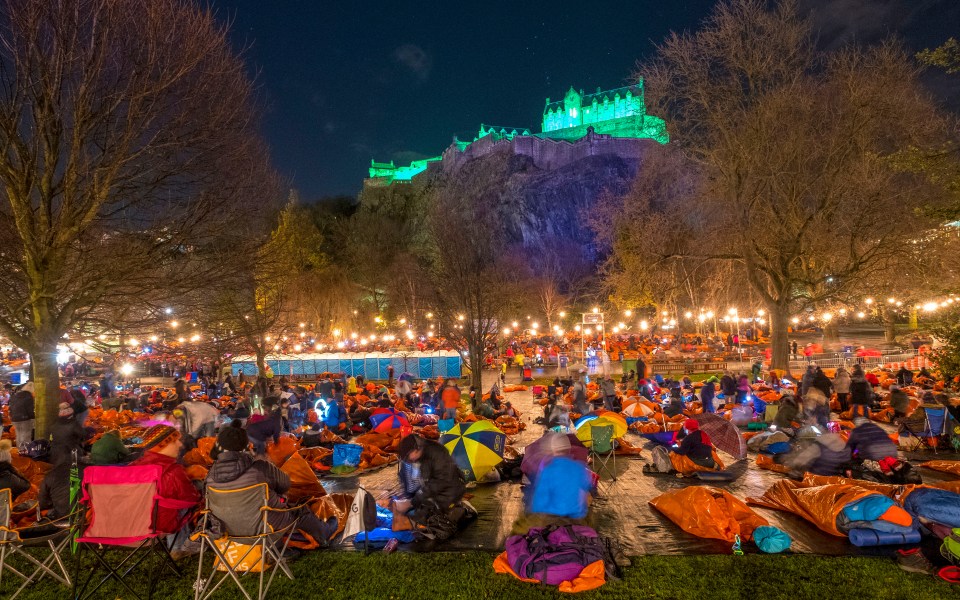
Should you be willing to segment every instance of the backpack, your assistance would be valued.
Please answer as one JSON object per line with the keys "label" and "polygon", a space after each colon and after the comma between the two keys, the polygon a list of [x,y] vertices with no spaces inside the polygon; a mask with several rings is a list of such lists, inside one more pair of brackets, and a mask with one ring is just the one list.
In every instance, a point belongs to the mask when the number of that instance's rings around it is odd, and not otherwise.
{"label": "backpack", "polygon": [[517,535],[509,537],[506,542],[507,559],[510,566],[520,578],[534,579],[549,585],[558,585],[563,582],[574,580],[587,565],[605,559],[606,549],[603,541],[591,527],[574,525],[562,526],[550,525],[544,528],[531,528],[526,535]]}
{"label": "backpack", "polygon": [[940,549],[942,556],[948,560],[951,564],[960,565],[960,528],[954,528],[950,534],[944,538]]}

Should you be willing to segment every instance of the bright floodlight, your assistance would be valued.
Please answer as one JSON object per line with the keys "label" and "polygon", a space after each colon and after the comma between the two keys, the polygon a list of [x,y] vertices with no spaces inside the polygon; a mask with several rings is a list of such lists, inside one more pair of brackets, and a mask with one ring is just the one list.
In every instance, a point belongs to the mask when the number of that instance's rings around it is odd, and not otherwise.
{"label": "bright floodlight", "polygon": [[133,372],[134,368],[132,364],[127,363],[122,365],[120,370],[123,375],[125,376],[129,376]]}

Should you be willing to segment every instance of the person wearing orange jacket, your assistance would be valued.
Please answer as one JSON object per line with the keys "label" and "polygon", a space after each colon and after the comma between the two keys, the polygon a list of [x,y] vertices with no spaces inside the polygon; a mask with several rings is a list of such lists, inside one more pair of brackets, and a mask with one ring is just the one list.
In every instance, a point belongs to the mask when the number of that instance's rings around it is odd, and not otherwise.
{"label": "person wearing orange jacket", "polygon": [[441,398],[444,408],[443,419],[455,419],[457,410],[459,406],[461,398],[461,391],[455,381],[451,379],[452,380],[448,380],[441,393]]}

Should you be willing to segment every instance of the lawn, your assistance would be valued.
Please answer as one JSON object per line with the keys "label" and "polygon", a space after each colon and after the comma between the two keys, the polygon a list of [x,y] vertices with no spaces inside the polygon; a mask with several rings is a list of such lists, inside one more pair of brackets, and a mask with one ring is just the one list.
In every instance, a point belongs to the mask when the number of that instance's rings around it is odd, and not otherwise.
{"label": "lawn", "polygon": [[[610,582],[597,590],[576,595],[584,599],[629,599],[640,598],[713,600],[751,598],[794,600],[831,597],[956,599],[960,588],[932,577],[902,572],[890,559],[875,558],[747,555],[743,557],[712,555],[704,556],[648,556],[633,558],[633,565],[625,569],[623,580]],[[292,564],[296,581],[278,577],[268,597],[280,599],[322,598],[326,600],[385,599],[479,599],[490,598],[515,600],[562,597],[552,589],[520,582],[508,576],[495,574],[491,566],[493,555],[487,553],[375,554],[368,556],[347,552],[318,552],[305,555]],[[188,559],[180,563],[186,574],[179,582],[171,576],[162,578],[154,598],[191,598],[196,561]],[[65,589],[44,580],[19,596],[25,600],[53,600],[68,597]],[[0,585],[0,597],[8,597],[15,588],[11,577],[5,574]],[[99,597],[126,600],[131,597],[112,586]],[[225,599],[242,597],[227,587],[216,596]]]}

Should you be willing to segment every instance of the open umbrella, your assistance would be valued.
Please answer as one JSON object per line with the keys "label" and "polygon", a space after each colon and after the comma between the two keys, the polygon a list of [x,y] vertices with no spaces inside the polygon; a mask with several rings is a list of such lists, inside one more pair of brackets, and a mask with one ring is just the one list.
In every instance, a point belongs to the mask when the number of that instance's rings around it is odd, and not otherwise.
{"label": "open umbrella", "polygon": [[459,423],[441,435],[440,444],[444,446],[454,459],[463,474],[466,481],[480,480],[503,460],[502,456],[506,442],[506,435],[489,421],[479,421],[472,423]]}
{"label": "open umbrella", "polygon": [[575,422],[576,434],[577,438],[584,442],[592,440],[592,426],[612,425],[614,429],[613,434],[611,439],[618,439],[624,436],[628,429],[627,423],[624,417],[620,414],[604,410],[594,411],[583,416]]}
{"label": "open umbrella", "polygon": [[737,427],[725,419],[713,413],[703,413],[692,416],[699,424],[701,430],[707,433],[715,447],[739,460],[746,457],[747,451],[746,443]]}
{"label": "open umbrella", "polygon": [[393,408],[380,408],[373,411],[369,418],[374,432],[383,433],[393,429],[398,429],[411,426],[405,414]]}
{"label": "open umbrella", "polygon": [[628,417],[644,417],[652,415],[654,411],[645,405],[639,402],[635,402],[623,409],[622,414]]}

